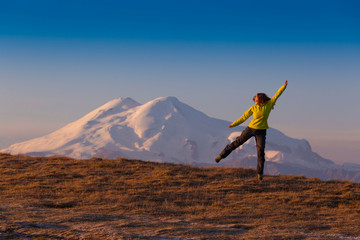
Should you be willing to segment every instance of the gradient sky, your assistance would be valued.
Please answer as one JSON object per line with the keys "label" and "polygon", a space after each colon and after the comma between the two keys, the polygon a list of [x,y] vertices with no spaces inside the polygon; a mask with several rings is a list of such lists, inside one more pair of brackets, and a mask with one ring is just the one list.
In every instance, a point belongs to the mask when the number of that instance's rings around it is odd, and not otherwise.
{"label": "gradient sky", "polygon": [[212,1],[180,0],[146,1],[32,0],[1,0],[0,8],[0,147],[49,133],[81,117],[92,110],[117,97],[130,97],[141,103],[163,96],[173,96],[212,117],[233,121],[252,105],[252,97],[258,92],[264,92],[272,96],[285,80],[289,80],[289,86],[277,103],[269,121],[270,126],[280,130],[290,137],[309,140],[315,152],[336,162],[360,162],[360,109],[358,104],[360,85],[360,3],[354,0],[324,1]]}

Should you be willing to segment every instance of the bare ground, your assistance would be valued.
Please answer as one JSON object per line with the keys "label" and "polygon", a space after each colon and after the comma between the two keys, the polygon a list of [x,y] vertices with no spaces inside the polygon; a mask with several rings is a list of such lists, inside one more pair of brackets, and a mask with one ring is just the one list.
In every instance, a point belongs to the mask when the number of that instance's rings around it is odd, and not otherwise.
{"label": "bare ground", "polygon": [[38,158],[1,154],[0,159],[0,239],[191,239],[360,239],[360,184],[346,181],[323,181],[292,176],[266,176],[263,182],[256,181],[254,170],[239,168],[199,168],[181,165],[154,163],[127,159],[105,160],[101,159],[79,160],[58,157]]}

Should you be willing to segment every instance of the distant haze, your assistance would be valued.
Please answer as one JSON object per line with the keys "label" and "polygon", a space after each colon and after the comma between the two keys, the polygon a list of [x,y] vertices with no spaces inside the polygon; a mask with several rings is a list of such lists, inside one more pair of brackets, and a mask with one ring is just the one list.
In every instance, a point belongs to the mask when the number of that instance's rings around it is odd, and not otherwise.
{"label": "distant haze", "polygon": [[360,141],[342,140],[344,141],[338,140],[325,140],[321,139],[319,140],[309,139],[313,150],[318,153],[322,156],[326,158],[330,159],[340,164],[348,162],[355,163],[360,163]]}

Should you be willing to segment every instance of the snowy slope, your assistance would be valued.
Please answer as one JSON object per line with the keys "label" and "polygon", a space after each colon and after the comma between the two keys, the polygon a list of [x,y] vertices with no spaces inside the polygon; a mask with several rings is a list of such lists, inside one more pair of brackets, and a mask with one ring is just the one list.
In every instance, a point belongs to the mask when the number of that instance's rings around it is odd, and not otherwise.
{"label": "snowy slope", "polygon": [[138,158],[156,161],[164,161],[180,163],[187,163],[206,162],[213,158],[219,148],[214,148],[225,140],[230,132],[226,127],[228,122],[211,118],[172,97],[162,97],[141,105],[130,98],[116,99],[91,112],[82,118],[48,135],[21,143],[15,144],[1,151],[13,154],[47,155],[63,155],[80,159],[96,156],[113,158],[118,157]]}
{"label": "snowy slope", "polygon": [[[76,121],[48,135],[13,145],[0,151],[12,154],[23,154],[39,156],[61,155],[79,159],[95,157],[112,158],[121,157],[141,159],[153,161],[192,164],[201,166],[214,164],[214,159],[226,145],[236,138],[245,127],[241,126],[231,130],[227,128],[230,122],[209,117],[203,113],[181,102],[176,97],[160,97],[144,104],[140,104],[130,98],[121,98],[115,99],[98,108]],[[266,160],[274,166],[284,166],[288,169],[310,169],[315,171],[340,168],[336,164],[321,157],[312,151],[309,143],[305,140],[294,139],[286,136],[279,131],[270,128],[267,135]],[[251,139],[221,162],[219,166],[238,166],[250,161],[252,165],[256,165],[256,148],[254,139]],[[276,174],[278,170],[269,173]]]}

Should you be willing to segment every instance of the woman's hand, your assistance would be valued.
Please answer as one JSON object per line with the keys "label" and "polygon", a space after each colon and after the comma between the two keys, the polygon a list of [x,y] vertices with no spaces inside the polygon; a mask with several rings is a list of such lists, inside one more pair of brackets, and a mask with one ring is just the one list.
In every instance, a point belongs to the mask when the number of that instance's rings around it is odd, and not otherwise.
{"label": "woman's hand", "polygon": [[286,80],[284,84],[285,88],[288,84],[288,80]]}

